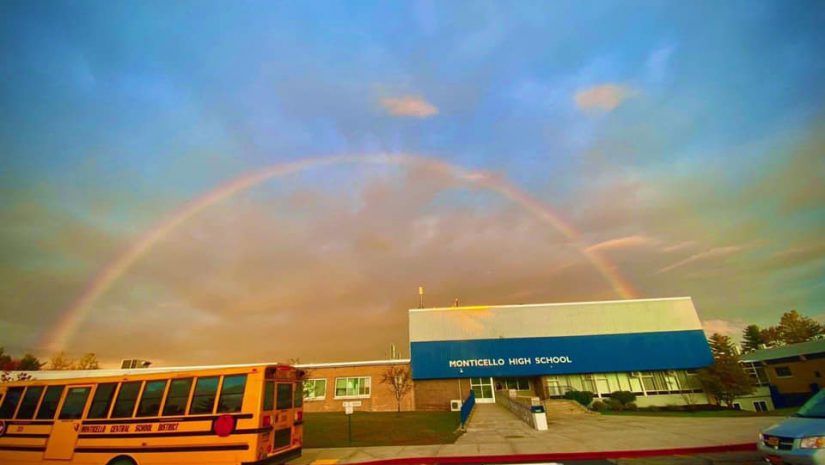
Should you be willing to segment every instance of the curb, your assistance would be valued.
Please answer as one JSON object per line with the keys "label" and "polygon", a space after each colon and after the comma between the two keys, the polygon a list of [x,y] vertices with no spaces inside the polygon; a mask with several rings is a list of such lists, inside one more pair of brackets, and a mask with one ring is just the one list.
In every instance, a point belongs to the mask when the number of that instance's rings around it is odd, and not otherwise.
{"label": "curb", "polygon": [[681,455],[689,455],[707,453],[750,452],[758,450],[755,443],[743,443],[739,444],[682,448],[613,451],[557,453],[510,455],[468,456],[420,457],[387,459],[362,462],[352,462],[361,465],[423,465],[446,464],[493,463],[513,463],[542,462],[564,460],[590,460]]}

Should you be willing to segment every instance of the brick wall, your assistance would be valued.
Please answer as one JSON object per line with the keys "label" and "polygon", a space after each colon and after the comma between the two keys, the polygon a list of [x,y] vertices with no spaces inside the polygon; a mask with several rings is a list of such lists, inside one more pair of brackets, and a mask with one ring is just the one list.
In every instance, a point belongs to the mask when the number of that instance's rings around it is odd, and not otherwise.
{"label": "brick wall", "polygon": [[[306,373],[305,379],[326,379],[326,392],[323,399],[304,401],[304,412],[344,412],[343,401],[360,401],[362,405],[354,409],[358,411],[397,411],[397,402],[391,385],[381,383],[382,376],[390,366],[397,366],[409,369],[409,363],[388,363],[379,365],[375,364],[360,366],[326,367],[315,368],[311,366],[301,366]],[[369,377],[371,381],[371,387],[369,397],[359,398],[336,398],[335,393],[336,378],[344,377]],[[401,399],[401,411],[414,411],[415,399],[414,387]]]}
{"label": "brick wall", "polygon": [[470,390],[470,383],[469,379],[450,379],[446,380],[420,380],[415,382],[415,406],[416,410],[429,411],[449,411],[451,400],[467,398]]}

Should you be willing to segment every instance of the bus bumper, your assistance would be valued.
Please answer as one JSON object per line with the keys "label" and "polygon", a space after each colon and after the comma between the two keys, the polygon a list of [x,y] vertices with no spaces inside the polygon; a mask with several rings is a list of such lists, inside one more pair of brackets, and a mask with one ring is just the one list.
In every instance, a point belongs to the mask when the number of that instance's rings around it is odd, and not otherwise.
{"label": "bus bumper", "polygon": [[302,453],[302,448],[296,449],[273,455],[261,460],[252,462],[242,462],[242,465],[270,465],[283,464],[289,461],[300,457]]}

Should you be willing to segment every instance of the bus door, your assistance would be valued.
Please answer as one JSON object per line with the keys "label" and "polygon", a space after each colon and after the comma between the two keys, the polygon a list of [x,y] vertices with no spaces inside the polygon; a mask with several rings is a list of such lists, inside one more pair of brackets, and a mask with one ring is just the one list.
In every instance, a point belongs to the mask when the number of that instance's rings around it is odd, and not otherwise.
{"label": "bus door", "polygon": [[68,386],[59,410],[58,416],[54,423],[48,440],[44,458],[48,460],[72,460],[75,447],[81,427],[81,421],[89,400],[93,385],[75,385]]}
{"label": "bus door", "polygon": [[288,381],[284,382],[276,379],[276,409],[273,420],[274,436],[274,441],[273,450],[276,452],[281,449],[287,448],[292,444],[293,428],[296,419],[293,407],[296,383]]}

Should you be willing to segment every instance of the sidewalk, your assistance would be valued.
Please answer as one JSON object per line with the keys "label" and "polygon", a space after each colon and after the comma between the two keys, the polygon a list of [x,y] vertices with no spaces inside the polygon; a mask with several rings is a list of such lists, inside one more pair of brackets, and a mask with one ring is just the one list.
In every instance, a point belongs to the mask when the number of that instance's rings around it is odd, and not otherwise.
{"label": "sidewalk", "polygon": [[301,458],[289,463],[296,465],[325,465],[405,458],[486,456],[506,456],[536,454],[664,449],[673,449],[755,443],[759,430],[779,421],[781,417],[693,418],[585,415],[549,418],[547,431],[535,431],[506,410],[494,404],[476,405],[466,433],[453,444],[422,446],[398,446],[322,449],[306,449]]}

